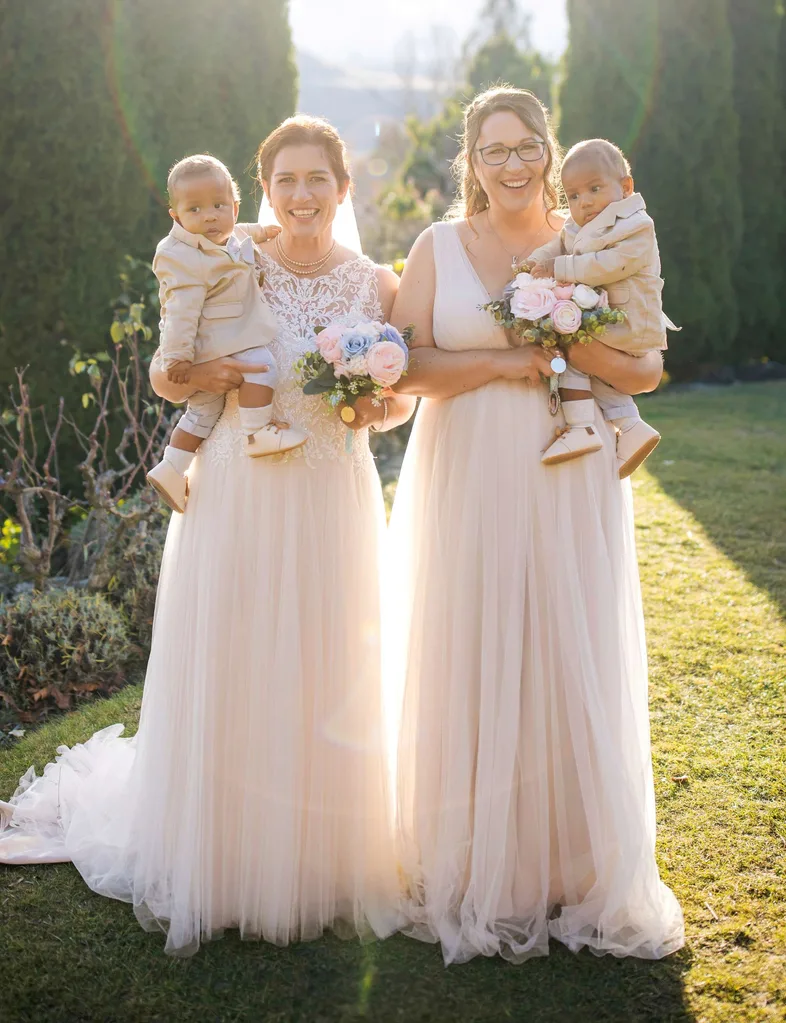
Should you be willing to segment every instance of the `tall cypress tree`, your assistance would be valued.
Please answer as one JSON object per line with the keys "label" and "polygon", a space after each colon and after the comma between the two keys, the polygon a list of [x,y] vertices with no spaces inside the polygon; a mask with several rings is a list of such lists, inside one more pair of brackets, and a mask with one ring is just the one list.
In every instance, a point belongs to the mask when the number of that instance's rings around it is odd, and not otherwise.
{"label": "tall cypress tree", "polygon": [[558,113],[560,140],[567,147],[584,138],[602,137],[611,139],[629,155],[633,156],[642,126],[651,106],[657,65],[658,34],[655,0],[568,0],[569,42],[565,57]]}
{"label": "tall cypress tree", "polygon": [[503,32],[485,42],[474,55],[467,69],[468,84],[472,93],[478,93],[501,81],[518,88],[531,90],[548,107],[552,105],[553,67],[540,53],[528,45],[519,46],[507,33]]}
{"label": "tall cypress tree", "polygon": [[778,70],[780,16],[776,10],[775,0],[729,0],[729,14],[734,46],[734,95],[740,130],[739,190],[743,219],[742,243],[734,271],[735,285],[741,295],[738,355],[768,355],[779,331],[783,282],[780,262],[780,238],[784,206],[781,187],[773,187],[773,170],[782,160],[781,134],[784,116]]}
{"label": "tall cypress tree", "polygon": [[[777,166],[782,182],[786,177],[786,8],[781,7],[779,19],[777,68],[779,73],[778,80],[778,91],[780,103],[778,127],[778,143],[779,149]],[[779,238],[780,294],[786,294],[786,200],[778,186],[777,179],[772,182],[771,189],[780,191],[780,198],[778,222]],[[770,345],[770,356],[786,363],[786,331],[781,327],[775,333]]]}
{"label": "tall cypress tree", "polygon": [[698,363],[730,361],[737,332],[738,310],[732,272],[740,249],[741,211],[739,196],[739,128],[733,93],[732,43],[726,0],[694,0],[686,6],[681,0],[571,0],[571,42],[566,64],[567,75],[561,94],[561,121],[566,143],[596,135],[610,138],[621,145],[631,159],[637,187],[641,190],[656,223],[666,283],[664,306],[671,318],[685,329],[671,338],[668,366],[678,373],[689,372]]}
{"label": "tall cypress tree", "polygon": [[[207,149],[226,161],[248,192],[247,168],[261,138],[294,108],[296,75],[292,59],[286,0],[236,0],[226,5],[190,0],[187,5],[150,0],[0,0],[0,146],[4,159],[0,222],[0,394],[13,379],[13,366],[28,363],[34,400],[49,401],[67,386],[67,354],[57,343],[64,337],[88,351],[104,345],[120,262],[125,253],[151,259],[155,243],[169,228],[164,188],[168,166],[185,154]],[[246,202],[241,213],[252,218],[254,208]]]}

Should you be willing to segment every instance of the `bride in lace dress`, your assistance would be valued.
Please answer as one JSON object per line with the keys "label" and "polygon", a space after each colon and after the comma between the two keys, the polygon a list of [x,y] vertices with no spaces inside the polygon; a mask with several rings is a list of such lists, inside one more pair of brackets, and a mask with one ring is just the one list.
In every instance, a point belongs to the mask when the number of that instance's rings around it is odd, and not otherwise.
{"label": "bride in lace dress", "polygon": [[[186,955],[227,927],[280,944],[317,936],[330,927],[349,934],[388,935],[397,925],[398,882],[394,857],[380,678],[378,556],[385,513],[379,481],[368,445],[368,426],[394,426],[411,413],[411,398],[390,398],[386,410],[360,401],[351,451],[347,452],[347,427],[316,398],[304,397],[295,379],[294,364],[314,343],[313,325],[388,318],[397,283],[395,275],[332,243],[331,224],[349,183],[344,146],[332,128],[311,118],[286,121],[259,147],[260,174],[284,233],[263,251],[264,293],[280,324],[273,347],[281,375],[275,416],[295,422],[311,435],[305,447],[273,461],[245,456],[235,392],[229,394],[224,415],[193,465],[187,512],[172,518],[164,554],[139,732],[135,740],[119,739],[120,725],[96,734],[83,746],[60,748],[58,762],[15,801],[13,824],[0,838],[0,862],[71,859],[95,892],[132,902],[142,926],[167,930],[167,951]],[[195,368],[190,388],[226,390],[240,379],[231,359]],[[184,397],[153,367],[153,385],[174,400]],[[311,275],[294,274],[280,263],[318,264],[327,252],[331,256]]]}

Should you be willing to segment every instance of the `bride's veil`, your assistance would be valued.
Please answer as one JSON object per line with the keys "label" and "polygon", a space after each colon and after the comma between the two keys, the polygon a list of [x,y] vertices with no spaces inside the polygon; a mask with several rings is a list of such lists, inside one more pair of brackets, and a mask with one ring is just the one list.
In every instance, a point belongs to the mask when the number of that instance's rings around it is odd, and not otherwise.
{"label": "bride's veil", "polygon": [[[351,196],[348,192],[343,202],[338,205],[336,214],[332,227],[333,237],[337,244],[346,247],[361,256],[363,252],[357,221]],[[264,191],[259,211],[258,222],[262,225],[278,225],[277,220],[271,204]]]}

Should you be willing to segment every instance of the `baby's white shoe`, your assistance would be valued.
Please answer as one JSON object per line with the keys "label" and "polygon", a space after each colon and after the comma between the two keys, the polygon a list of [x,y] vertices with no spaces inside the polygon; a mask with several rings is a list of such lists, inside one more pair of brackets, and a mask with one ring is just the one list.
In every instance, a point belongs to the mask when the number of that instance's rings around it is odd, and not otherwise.
{"label": "baby's white shoe", "polygon": [[298,448],[307,442],[309,436],[303,431],[287,424],[272,422],[252,434],[248,435],[246,453],[253,458],[280,454]]}
{"label": "baby's white shoe", "polygon": [[644,461],[659,443],[661,438],[658,432],[641,419],[637,419],[628,429],[621,428],[617,440],[617,459],[619,478],[624,479],[633,473]]}
{"label": "baby's white shoe", "polygon": [[595,402],[592,398],[575,401],[563,401],[562,408],[568,429],[554,440],[542,455],[541,460],[543,464],[554,465],[581,457],[586,454],[598,451],[602,446],[602,442],[594,427]]}
{"label": "baby's white shoe", "polygon": [[181,513],[185,512],[189,491],[188,477],[180,473],[171,462],[165,458],[146,474],[146,478],[167,505],[176,512]]}

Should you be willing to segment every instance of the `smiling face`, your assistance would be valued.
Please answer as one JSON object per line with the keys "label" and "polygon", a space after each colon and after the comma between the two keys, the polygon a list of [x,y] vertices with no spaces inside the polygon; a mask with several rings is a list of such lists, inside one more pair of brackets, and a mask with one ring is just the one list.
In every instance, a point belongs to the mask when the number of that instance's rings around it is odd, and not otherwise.
{"label": "smiling face", "polygon": [[297,238],[312,238],[329,231],[339,205],[347,195],[348,183],[340,186],[323,146],[314,144],[284,146],[275,156],[269,180],[263,184],[277,219],[286,232]]}
{"label": "smiling face", "polygon": [[567,197],[572,218],[580,228],[593,220],[611,203],[631,196],[633,189],[633,179],[629,176],[620,177],[601,161],[588,157],[573,160],[563,169],[562,178],[563,187]]}
{"label": "smiling face", "polygon": [[232,233],[237,219],[239,203],[234,200],[231,182],[221,174],[209,172],[184,177],[175,186],[169,215],[190,233],[206,237],[217,244],[224,245]]}
{"label": "smiling face", "polygon": [[[506,212],[516,213],[526,209],[534,202],[542,205],[544,201],[544,176],[547,160],[547,151],[542,139],[511,110],[499,110],[489,115],[482,123],[477,141],[472,156],[474,170],[491,206],[498,205]],[[506,162],[498,165],[490,165],[482,158],[503,159],[505,155],[504,147],[517,147],[518,151],[510,153]]]}

